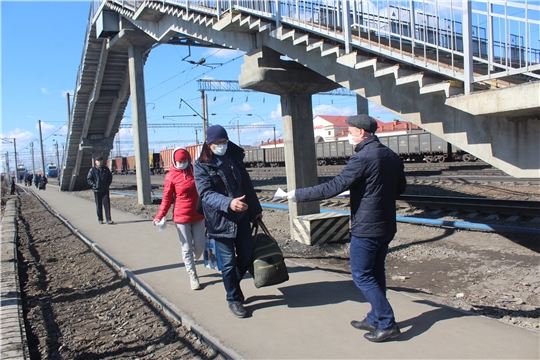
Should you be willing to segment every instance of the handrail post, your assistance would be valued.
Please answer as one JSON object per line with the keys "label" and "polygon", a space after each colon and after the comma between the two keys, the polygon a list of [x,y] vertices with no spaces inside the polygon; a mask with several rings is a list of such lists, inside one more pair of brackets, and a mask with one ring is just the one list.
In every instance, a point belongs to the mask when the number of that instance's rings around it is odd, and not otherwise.
{"label": "handrail post", "polygon": [[351,28],[349,18],[350,13],[349,6],[349,1],[347,0],[342,0],[342,25],[344,37],[345,47],[345,53],[347,54],[351,52]]}
{"label": "handrail post", "polygon": [[280,4],[280,0],[275,0],[275,4],[276,8],[275,15],[276,29],[278,29],[281,25],[280,26],[281,13]]}
{"label": "handrail post", "polygon": [[465,94],[469,94],[472,90],[473,76],[473,68],[472,64],[473,62],[472,55],[473,57],[472,48],[472,21],[471,23],[472,15],[472,9],[468,0],[462,0],[463,8],[462,12],[463,22],[463,43],[464,77],[464,90]]}

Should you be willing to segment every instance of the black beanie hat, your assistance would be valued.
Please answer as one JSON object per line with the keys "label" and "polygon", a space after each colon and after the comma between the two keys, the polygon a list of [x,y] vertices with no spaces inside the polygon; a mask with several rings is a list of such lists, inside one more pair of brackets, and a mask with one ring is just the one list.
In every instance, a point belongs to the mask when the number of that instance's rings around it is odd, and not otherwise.
{"label": "black beanie hat", "polygon": [[221,139],[227,139],[228,141],[228,135],[226,130],[220,125],[212,125],[214,126],[210,126],[207,130],[206,136],[206,140],[207,144],[210,144]]}

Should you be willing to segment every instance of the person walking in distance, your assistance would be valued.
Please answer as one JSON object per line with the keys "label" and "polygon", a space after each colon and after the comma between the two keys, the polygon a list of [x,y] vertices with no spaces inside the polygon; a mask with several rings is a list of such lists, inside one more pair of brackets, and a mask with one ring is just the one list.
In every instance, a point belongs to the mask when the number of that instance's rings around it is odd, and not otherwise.
{"label": "person walking in distance", "polygon": [[87,182],[92,188],[94,192],[94,197],[96,205],[96,211],[99,224],[103,224],[103,208],[105,211],[105,215],[107,224],[114,224],[111,218],[109,188],[112,182],[112,174],[109,169],[109,168],[104,165],[103,156],[99,156],[94,161],[95,165],[90,170],[87,177]]}
{"label": "person walking in distance", "polygon": [[196,212],[196,206],[198,199],[198,195],[195,184],[192,161],[189,153],[185,148],[177,147],[172,151],[172,165],[164,180],[164,187],[161,205],[155,218],[152,224],[156,225],[166,216],[173,202],[173,220],[175,224],[182,247],[182,255],[185,267],[190,279],[190,285],[192,290],[197,290],[201,289],[197,274],[195,263],[201,256],[205,248],[206,239],[205,232],[204,216]]}
{"label": "person walking in distance", "polygon": [[222,266],[222,278],[230,311],[237,317],[242,318],[248,316],[243,304],[245,299],[239,284],[252,262],[253,250],[253,241],[250,222],[262,217],[262,209],[249,176],[243,162],[244,150],[228,140],[228,135],[225,129],[219,125],[215,125],[208,128],[206,141],[203,145],[200,157],[196,160],[194,165],[196,186],[201,199],[203,212],[206,219],[208,236],[215,240],[217,254]]}
{"label": "person walking in distance", "polygon": [[353,280],[372,307],[362,321],[352,320],[351,326],[368,332],[363,336],[369,341],[378,342],[399,336],[401,332],[395,320],[393,310],[386,296],[385,261],[389,244],[397,231],[395,202],[398,195],[406,191],[406,182],[403,163],[393,151],[381,144],[374,134],[377,129],[377,121],[365,114],[347,117],[346,121],[349,126],[349,141],[354,147],[355,152],[341,173],[329,182],[314,187],[292,190],[287,193],[288,199],[295,202],[303,202],[327,199],[350,189],[351,226],[350,263]]}

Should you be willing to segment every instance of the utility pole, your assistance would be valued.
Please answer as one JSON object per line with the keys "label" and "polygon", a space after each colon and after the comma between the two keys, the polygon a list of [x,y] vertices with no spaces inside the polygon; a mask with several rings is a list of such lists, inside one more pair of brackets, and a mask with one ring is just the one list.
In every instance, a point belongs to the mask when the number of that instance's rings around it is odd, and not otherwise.
{"label": "utility pole", "polygon": [[241,144],[240,132],[239,119],[237,119],[237,126],[238,142],[239,147]]}
{"label": "utility pole", "polygon": [[14,148],[14,152],[15,164],[15,168],[17,168],[18,162],[17,157],[16,142],[16,138],[13,138]]}
{"label": "utility pole", "polygon": [[274,125],[273,129],[274,139],[274,145],[275,149],[277,147],[276,140],[276,130]]}
{"label": "utility pole", "polygon": [[203,128],[203,143],[206,139],[206,134],[208,122],[207,120],[208,116],[207,111],[207,97],[204,90],[201,91],[202,104],[202,108]]}
{"label": "utility pole", "polygon": [[40,144],[41,152],[41,156],[42,172],[42,176],[45,175],[45,166],[44,155],[43,146],[42,133],[41,124],[41,120],[38,121],[39,127]]}
{"label": "utility pole", "polygon": [[30,150],[32,158],[32,170],[35,177],[35,170],[34,153],[34,145],[32,141],[30,144]]}
{"label": "utility pole", "polygon": [[10,171],[9,166],[9,154],[6,150],[6,155],[5,153],[6,159],[6,171],[8,180],[10,181],[11,179]]}
{"label": "utility pole", "polygon": [[57,160],[57,166],[58,170],[60,168],[59,151],[58,147],[58,143],[55,139],[56,156]]}

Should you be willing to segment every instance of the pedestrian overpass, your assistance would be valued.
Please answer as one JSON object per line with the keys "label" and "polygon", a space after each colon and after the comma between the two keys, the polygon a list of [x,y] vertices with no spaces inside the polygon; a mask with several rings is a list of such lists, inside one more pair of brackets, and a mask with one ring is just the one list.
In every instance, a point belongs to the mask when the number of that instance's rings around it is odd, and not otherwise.
{"label": "pedestrian overpass", "polygon": [[[143,71],[144,60],[156,44],[180,44],[224,47],[246,51],[239,81],[242,87],[280,95],[285,139],[292,140],[286,149],[288,187],[295,188],[314,185],[314,149],[305,146],[313,137],[311,103],[311,94],[343,87],[357,93],[358,111],[366,111],[368,99],[515,177],[540,177],[540,30],[540,5],[528,3],[492,0],[441,2],[425,0],[397,1],[238,0],[212,1],[176,0],[145,1],[133,0],[94,1],[91,8],[73,102],[61,179],[61,190],[80,190],[86,186],[86,176],[97,155],[108,157],[130,96],[137,163],[139,203],[150,203],[148,152]],[[293,204],[293,213],[316,213],[310,205]]]}

